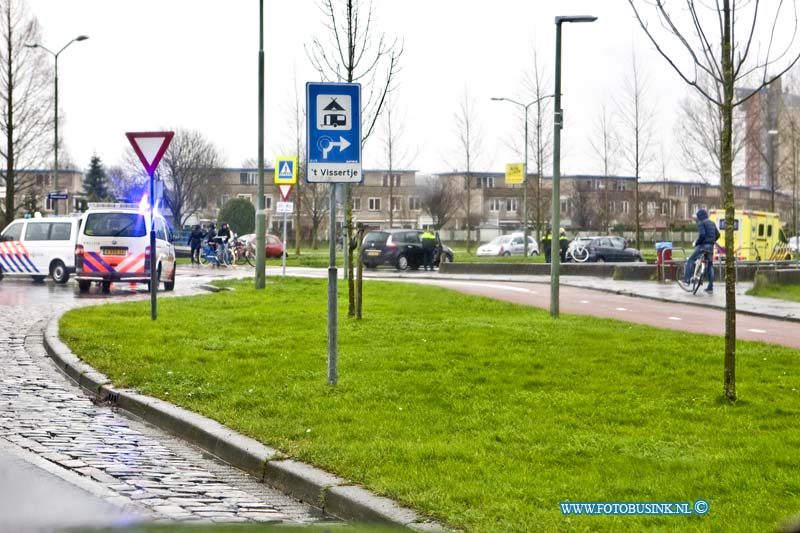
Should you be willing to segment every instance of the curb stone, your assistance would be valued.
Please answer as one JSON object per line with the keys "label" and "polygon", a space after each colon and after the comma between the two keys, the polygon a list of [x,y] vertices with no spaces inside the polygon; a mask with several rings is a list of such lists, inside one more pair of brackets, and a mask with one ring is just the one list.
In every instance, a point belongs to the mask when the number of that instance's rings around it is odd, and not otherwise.
{"label": "curb stone", "polygon": [[376,495],[339,477],[307,464],[285,458],[281,453],[249,437],[239,434],[217,422],[162,400],[142,395],[130,390],[114,388],[107,377],[82,361],[57,337],[60,313],[46,325],[43,341],[46,352],[60,370],[87,392],[139,417],[156,426],[197,446],[227,463],[246,472],[261,481],[345,521],[378,523],[403,526],[420,531],[446,531],[443,526],[422,516],[410,509],[402,507],[391,499]]}

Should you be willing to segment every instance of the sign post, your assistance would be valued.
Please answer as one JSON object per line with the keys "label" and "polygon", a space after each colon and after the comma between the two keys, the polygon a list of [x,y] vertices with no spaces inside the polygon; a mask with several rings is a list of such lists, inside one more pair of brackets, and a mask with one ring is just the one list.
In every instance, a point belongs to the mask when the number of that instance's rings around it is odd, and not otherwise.
{"label": "sign post", "polygon": [[336,183],[362,183],[361,150],[361,84],[345,83],[316,83],[310,82],[306,84],[307,152],[306,180],[311,183],[331,183],[330,206],[328,289],[328,383],[334,386],[337,382],[337,319],[336,216]]}
{"label": "sign post", "polygon": [[283,214],[283,245],[284,249],[282,255],[282,275],[286,277],[287,219],[287,215],[293,213],[293,206],[292,202],[286,202],[291,192],[294,184],[296,184],[297,172],[297,157],[280,157],[276,159],[275,172],[275,182],[279,189],[282,201],[277,204],[277,212]]}
{"label": "sign post", "polygon": [[154,172],[167,149],[174,135],[172,131],[164,132],[129,132],[125,134],[148,174],[149,178],[150,237],[149,242],[150,252],[149,256],[150,272],[151,320],[157,320],[157,300],[156,296],[158,288],[156,256],[154,211],[156,207],[155,199],[156,191],[154,179]]}

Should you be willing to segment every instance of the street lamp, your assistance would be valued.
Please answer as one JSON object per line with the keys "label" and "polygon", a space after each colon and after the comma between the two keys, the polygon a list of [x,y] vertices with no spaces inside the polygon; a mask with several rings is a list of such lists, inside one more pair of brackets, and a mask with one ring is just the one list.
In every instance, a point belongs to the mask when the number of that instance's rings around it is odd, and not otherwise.
{"label": "street lamp", "polygon": [[[54,57],[55,69],[55,85],[54,89],[55,99],[55,111],[54,128],[55,132],[54,139],[54,188],[56,193],[58,193],[58,174],[59,170],[58,161],[58,148],[59,144],[58,127],[58,58],[61,53],[74,42],[84,41],[90,37],[84,35],[80,35],[71,40],[62,47],[58,52],[54,52],[39,43],[27,44],[25,46],[31,48],[40,48],[44,50]],[[56,198],[54,205],[54,214],[58,216],[58,201]]]}
{"label": "street lamp", "polygon": [[555,16],[556,32],[555,87],[553,147],[553,175],[551,215],[551,292],[550,313],[552,318],[559,318],[559,291],[560,241],[558,232],[560,227],[560,131],[563,125],[563,111],[561,107],[561,27],[563,22],[594,22],[598,17],[590,16]]}
{"label": "street lamp", "polygon": [[546,95],[535,100],[526,105],[512,99],[503,97],[492,97],[491,100],[496,101],[506,101],[517,105],[524,108],[524,152],[523,175],[523,222],[524,244],[524,256],[527,257],[528,253],[528,211],[527,188],[528,166],[528,110],[531,105],[540,103],[545,98],[553,97],[555,95]]}

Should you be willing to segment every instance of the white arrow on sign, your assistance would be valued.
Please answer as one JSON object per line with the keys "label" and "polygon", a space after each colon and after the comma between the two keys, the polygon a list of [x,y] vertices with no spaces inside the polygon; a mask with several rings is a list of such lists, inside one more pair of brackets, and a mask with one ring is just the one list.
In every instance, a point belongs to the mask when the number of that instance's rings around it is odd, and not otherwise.
{"label": "white arrow on sign", "polygon": [[323,143],[325,140],[329,141],[327,146],[323,147],[322,152],[323,159],[327,159],[328,154],[335,146],[339,146],[339,152],[342,152],[352,144],[343,137],[341,135],[338,142],[336,142],[327,137],[324,137],[319,140]]}

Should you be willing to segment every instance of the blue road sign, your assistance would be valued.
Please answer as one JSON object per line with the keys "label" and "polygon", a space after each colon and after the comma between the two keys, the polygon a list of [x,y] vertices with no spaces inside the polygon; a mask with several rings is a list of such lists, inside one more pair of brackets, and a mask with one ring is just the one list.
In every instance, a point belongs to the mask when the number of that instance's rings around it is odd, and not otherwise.
{"label": "blue road sign", "polygon": [[48,197],[52,200],[64,200],[68,199],[68,192],[51,192],[53,193],[48,193]]}
{"label": "blue road sign", "polygon": [[361,111],[360,84],[342,83],[320,83],[308,82],[306,86],[307,122],[307,181],[318,183],[359,183],[363,180],[361,164]]}

